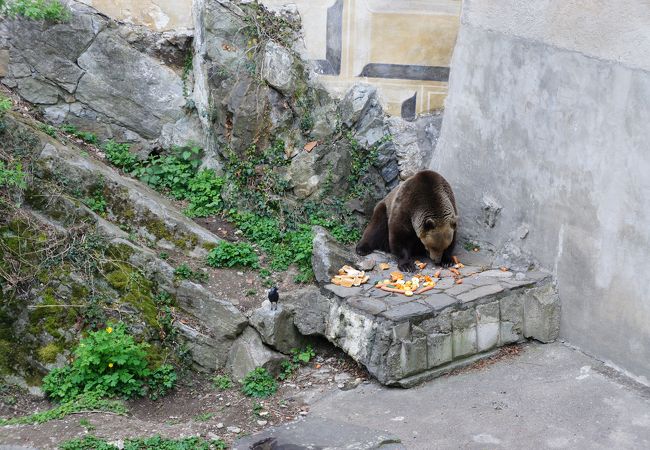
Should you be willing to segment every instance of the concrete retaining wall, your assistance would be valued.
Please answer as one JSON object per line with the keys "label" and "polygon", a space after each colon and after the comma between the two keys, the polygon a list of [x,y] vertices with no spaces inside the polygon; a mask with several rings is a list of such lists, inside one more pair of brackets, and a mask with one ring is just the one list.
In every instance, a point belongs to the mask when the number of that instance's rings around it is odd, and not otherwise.
{"label": "concrete retaining wall", "polygon": [[460,33],[454,55],[442,133],[432,167],[442,173],[454,187],[462,218],[461,227],[465,235],[496,251],[500,261],[522,266],[534,259],[555,273],[562,306],[561,335],[571,343],[638,376],[650,377],[650,299],[647,294],[650,281],[650,64],[650,8],[644,0],[603,0],[586,4],[578,1],[552,2],[465,0]]}

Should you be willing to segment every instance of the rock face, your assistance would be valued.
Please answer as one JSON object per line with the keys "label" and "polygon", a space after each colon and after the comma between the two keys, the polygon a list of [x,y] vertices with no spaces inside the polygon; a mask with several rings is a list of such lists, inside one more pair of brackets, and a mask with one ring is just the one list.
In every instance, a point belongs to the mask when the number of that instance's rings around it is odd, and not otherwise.
{"label": "rock face", "polygon": [[337,274],[339,269],[344,265],[349,264],[353,264],[359,259],[351,251],[340,244],[322,227],[317,226],[313,228],[314,238],[313,243],[312,266],[316,280],[320,283],[324,283],[329,282],[332,277]]}
{"label": "rock face", "polygon": [[293,311],[281,304],[276,310],[271,309],[270,302],[265,301],[262,306],[254,311],[249,319],[251,326],[256,329],[264,343],[285,354],[290,354],[292,349],[301,348],[303,343],[304,339],[294,324],[293,315]]}
{"label": "rock face", "polygon": [[273,351],[266,347],[256,330],[248,326],[232,346],[229,354],[227,366],[228,370],[236,380],[241,381],[247,373],[258,367],[263,367],[267,369],[271,375],[276,376],[281,372],[281,363],[286,359],[282,354]]}
{"label": "rock face", "polygon": [[102,139],[112,138],[122,142],[129,142],[148,148],[159,146],[184,145],[191,141],[204,145],[199,121],[195,114],[185,111],[184,82],[181,75],[183,63],[191,37],[182,33],[154,33],[142,27],[118,25],[86,5],[69,1],[72,14],[70,21],[56,24],[19,19],[14,20],[0,19],[0,53],[8,55],[4,70],[0,70],[1,82],[17,91],[25,99],[43,107],[45,117],[55,124],[69,123],[83,130],[95,133]]}

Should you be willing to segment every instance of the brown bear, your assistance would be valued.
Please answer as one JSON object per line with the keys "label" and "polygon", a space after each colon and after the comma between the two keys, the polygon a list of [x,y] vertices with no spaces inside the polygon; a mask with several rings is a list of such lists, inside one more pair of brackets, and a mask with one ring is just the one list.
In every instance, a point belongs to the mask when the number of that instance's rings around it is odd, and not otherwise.
{"label": "brown bear", "polygon": [[401,271],[413,272],[415,268],[413,257],[419,255],[428,255],[435,264],[441,263],[446,266],[452,264],[452,253],[455,243],[458,218],[454,195],[448,182],[437,172],[426,170],[417,173],[404,181],[390,192],[374,209],[372,217],[363,234],[362,238],[356,248],[357,253],[363,256],[375,250],[389,251],[398,258],[398,266]]}

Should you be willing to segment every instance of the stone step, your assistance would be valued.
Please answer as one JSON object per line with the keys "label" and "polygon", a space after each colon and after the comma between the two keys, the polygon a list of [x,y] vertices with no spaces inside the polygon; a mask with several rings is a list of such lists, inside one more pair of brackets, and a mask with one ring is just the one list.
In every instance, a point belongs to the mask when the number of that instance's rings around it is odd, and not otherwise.
{"label": "stone step", "polygon": [[[371,279],[369,284],[353,288],[325,285],[317,302],[320,310],[325,311],[320,318],[314,318],[314,294],[294,295],[287,302],[295,312],[294,321],[299,329],[318,329],[321,334],[367,368],[369,372],[383,384],[409,387],[427,379],[442,375],[454,368],[486,355],[497,347],[522,341],[529,338],[544,342],[551,342],[557,338],[559,330],[559,300],[550,276],[542,272],[513,272],[490,268],[462,267],[463,284],[456,284],[450,272],[443,270],[435,289],[412,297],[384,292],[374,287],[375,282],[387,278],[392,266],[389,270],[369,272]],[[322,320],[324,324],[320,329],[314,326],[314,320]],[[432,268],[421,273],[431,274],[438,269]],[[307,304],[313,307],[307,315]]]}

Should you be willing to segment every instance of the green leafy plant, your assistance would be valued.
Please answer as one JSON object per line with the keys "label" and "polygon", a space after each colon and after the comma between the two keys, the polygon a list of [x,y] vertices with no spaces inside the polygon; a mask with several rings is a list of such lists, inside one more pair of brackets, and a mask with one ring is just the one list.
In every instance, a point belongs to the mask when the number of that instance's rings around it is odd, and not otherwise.
{"label": "green leafy plant", "polygon": [[463,248],[468,251],[475,252],[479,251],[480,250],[480,246],[477,244],[471,241],[467,241],[463,243]]}
{"label": "green leafy plant", "polygon": [[259,261],[258,256],[251,245],[247,243],[233,243],[222,241],[214,248],[209,252],[207,259],[207,264],[213,267],[248,267],[255,268],[259,267]]}
{"label": "green leafy plant", "polygon": [[122,401],[105,399],[95,392],[87,392],[61,404],[51,409],[26,416],[7,419],[0,419],[0,425],[33,424],[38,424],[47,422],[53,420],[60,419],[69,415],[90,411],[105,411],[117,414],[127,414],[127,409]]}
{"label": "green leafy plant", "polygon": [[194,271],[185,263],[181,263],[174,271],[174,275],[176,279],[188,279],[198,281],[203,281],[207,278],[207,274],[200,272]]}
{"label": "green leafy plant", "polygon": [[95,426],[91,424],[89,420],[85,418],[83,418],[79,420],[79,425],[83,427],[87,432],[92,431],[96,428]]}
{"label": "green leafy plant", "polygon": [[0,14],[5,14],[11,17],[21,16],[33,20],[43,20],[55,22],[61,22],[69,20],[71,16],[69,9],[58,0],[9,0],[5,2],[0,2]]}
{"label": "green leafy plant", "polygon": [[262,398],[266,398],[276,393],[278,387],[277,382],[266,369],[262,367],[259,367],[246,374],[242,382],[242,387],[241,389],[244,394],[251,397]]}
{"label": "green leafy plant", "polygon": [[39,124],[39,129],[48,135],[52,137],[56,136],[56,128],[53,126],[45,124]]}
{"label": "green leafy plant", "polygon": [[153,370],[146,380],[146,382],[148,389],[148,397],[153,400],[156,400],[164,396],[175,387],[177,380],[177,374],[172,365],[164,364]]}
{"label": "green leafy plant", "polygon": [[301,349],[294,348],[291,351],[294,362],[299,363],[305,364],[309,363],[312,358],[316,355],[311,345],[307,345],[305,348]]}
{"label": "green leafy plant", "polygon": [[8,111],[12,108],[12,104],[11,99],[8,98],[1,94],[0,95],[0,118]]}
{"label": "green leafy plant", "polygon": [[26,186],[25,178],[26,176],[22,169],[22,165],[18,163],[11,167],[6,167],[4,161],[0,160],[0,188],[5,187],[16,187],[23,190]]}
{"label": "green leafy plant", "polygon": [[98,214],[103,217],[107,214],[107,201],[103,194],[102,189],[96,189],[92,195],[83,199],[83,203],[94,212]]}
{"label": "green leafy plant", "polygon": [[92,133],[78,130],[75,126],[69,124],[65,124],[61,126],[61,130],[74,136],[90,144],[96,145],[98,142],[96,135]]}
{"label": "green leafy plant", "polygon": [[135,170],[138,165],[138,159],[136,155],[130,152],[130,145],[125,143],[118,143],[112,140],[108,140],[103,144],[102,148],[106,156],[107,160],[116,166],[128,172]]}
{"label": "green leafy plant", "polygon": [[281,380],[289,379],[301,364],[308,364],[315,355],[315,352],[310,344],[302,349],[295,348],[291,349],[292,358],[281,363],[282,370],[278,377]]}
{"label": "green leafy plant", "polygon": [[188,187],[190,181],[195,175],[201,163],[201,156],[202,152],[201,148],[194,146],[173,148],[169,154],[156,156],[151,157],[134,169],[131,173],[146,183],[157,189],[168,193],[176,199],[183,199],[187,198]]}
{"label": "green leafy plant", "polygon": [[231,379],[231,378],[226,375],[217,375],[212,379],[212,383],[214,387],[220,390],[226,390],[232,387],[233,383]]}
{"label": "green leafy plant", "polygon": [[206,217],[221,211],[224,205],[221,196],[222,188],[225,182],[223,178],[217,176],[213,170],[209,169],[205,169],[200,171],[193,177],[188,182],[187,192],[186,197],[190,203],[184,213],[190,217]]}
{"label": "green leafy plant", "polygon": [[169,439],[158,436],[147,438],[126,439],[121,447],[108,443],[106,440],[91,436],[86,436],[80,439],[74,439],[61,443],[59,447],[62,450],[117,450],[121,448],[124,450],[227,450],[227,445],[222,439],[206,440],[197,436],[179,439]]}
{"label": "green leafy plant", "polygon": [[102,397],[121,397],[130,398],[143,395],[147,387],[158,395],[171,389],[175,383],[175,376],[171,375],[172,369],[160,367],[152,372],[148,366],[146,349],[149,346],[145,343],[136,343],[132,337],[127,334],[124,325],[108,325],[105,329],[89,333],[87,337],[81,339],[74,353],[75,357],[72,364],[52,370],[43,380],[43,391],[52,399],[62,402],[69,401],[84,393],[95,393]]}

